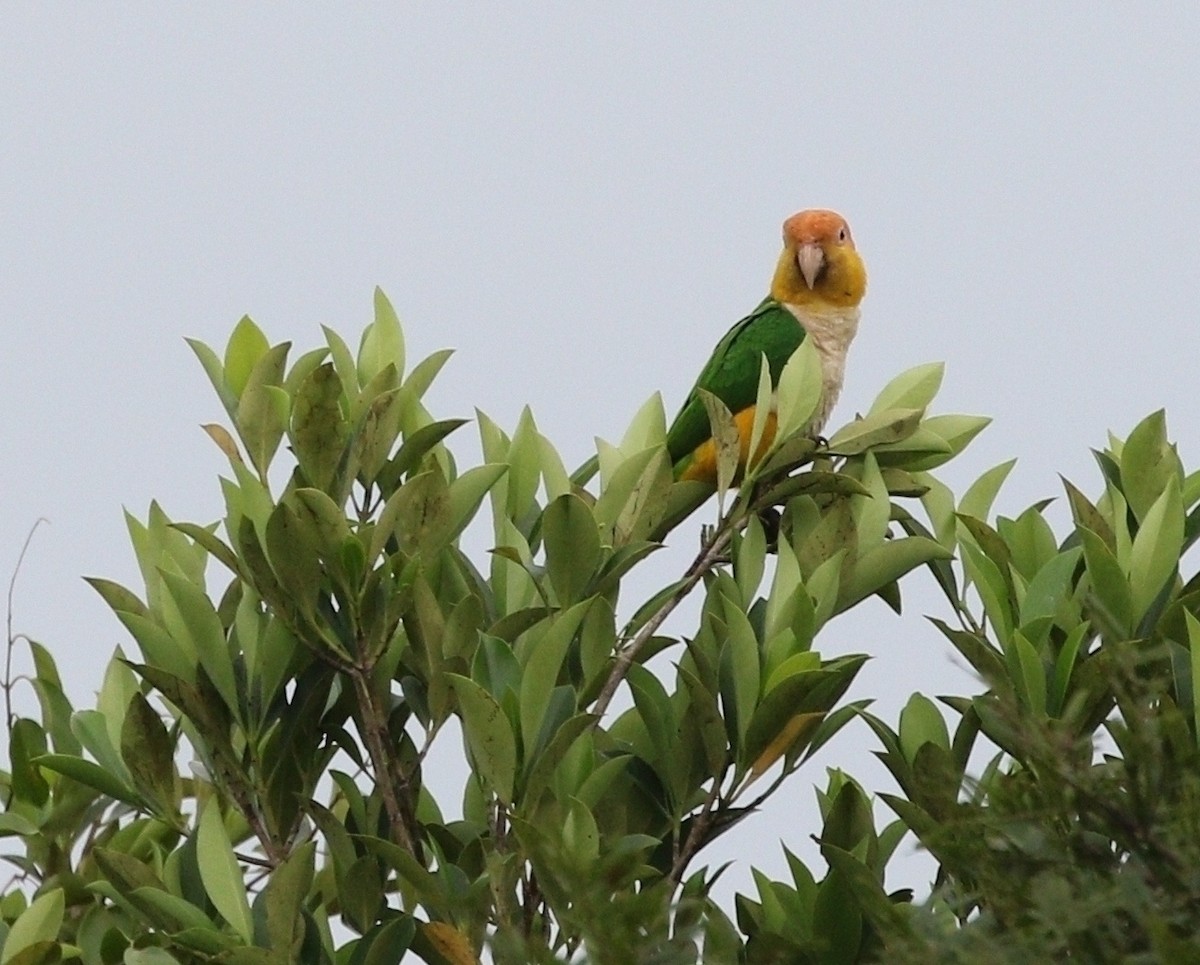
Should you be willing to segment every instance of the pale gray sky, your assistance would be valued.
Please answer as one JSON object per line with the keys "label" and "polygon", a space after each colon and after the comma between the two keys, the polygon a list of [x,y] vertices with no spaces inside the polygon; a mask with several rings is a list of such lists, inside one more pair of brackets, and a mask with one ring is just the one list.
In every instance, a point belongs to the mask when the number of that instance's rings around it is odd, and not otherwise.
{"label": "pale gray sky", "polygon": [[[272,338],[315,347],[324,322],[356,341],[379,283],[404,319],[412,358],[446,346],[459,349],[431,396],[439,416],[469,416],[476,405],[509,429],[525,403],[572,466],[591,452],[593,435],[616,438],[646,396],[661,389],[672,412],[721,333],[761,298],[777,253],[781,219],[801,207],[835,207],[849,218],[872,281],[834,427],[853,416],[895,372],[937,358],[949,366],[938,410],[990,414],[997,421],[944,477],[956,490],[1002,459],[1022,458],[997,507],[1009,513],[1058,490],[1058,471],[1094,493],[1097,476],[1087,450],[1164,404],[1186,465],[1200,466],[1195,291],[1200,261],[1200,5],[1009,4],[991,14],[978,5],[599,3],[261,5],[6,4],[0,15],[0,324],[4,333],[0,571],[6,583],[29,525],[45,515],[18,582],[14,623],[58,654],[73,698],[85,702],[123,629],[79,577],[104,574],[140,589],[120,507],[142,516],[153,497],[176,519],[215,519],[224,459],[197,427],[222,413],[183,336],[221,346],[240,314],[250,313]],[[948,648],[918,614],[942,611],[921,574],[910,582],[904,621],[873,600],[819,638],[822,652],[877,654],[854,688],[891,719],[911,691],[962,691]],[[870,757],[874,738],[855,725],[790,785],[767,815],[701,859],[747,856],[779,873],[777,837],[810,856],[812,786],[825,766],[844,765],[871,789],[895,790]],[[661,555],[663,581],[685,560],[688,544]],[[923,888],[926,865],[888,882]]]}

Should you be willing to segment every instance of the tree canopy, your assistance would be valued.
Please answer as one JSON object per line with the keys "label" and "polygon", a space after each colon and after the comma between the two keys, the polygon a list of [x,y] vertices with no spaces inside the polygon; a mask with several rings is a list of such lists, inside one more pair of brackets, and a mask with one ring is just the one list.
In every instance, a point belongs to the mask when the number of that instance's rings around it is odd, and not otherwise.
{"label": "tree canopy", "polygon": [[[706,399],[720,456],[719,521],[702,529],[695,560],[664,587],[634,600],[629,580],[665,540],[697,540],[697,484],[673,480],[660,398],[643,405],[624,436],[572,473],[527,410],[510,433],[479,412],[482,463],[464,468],[451,444],[468,419],[433,415],[422,400],[450,353],[407,364],[401,324],[382,292],[356,352],[336,333],[298,358],[244,317],[221,353],[191,342],[226,415],[205,429],[229,460],[219,522],[177,522],[157,503],[127,524],[144,586],[89,579],[130,635],[108,666],[93,708],[71,706],[50,647],[14,636],[7,647],[31,672],[6,679],[10,766],[2,776],[4,856],[16,870],[0,898],[0,965],[69,961],[139,965],[430,962],[760,963],[1116,961],[1191,962],[1200,957],[1200,702],[1200,574],[1187,574],[1184,556],[1200,533],[1200,472],[1186,472],[1158,411],[1097,452],[1096,496],[1064,479],[1073,524],[1056,534],[1038,503],[1011,519],[991,513],[1011,461],[986,472],[958,498],[936,476],[988,423],[984,417],[930,413],[943,373],[936,363],[897,375],[864,413],[821,441],[798,434],[817,405],[814,350],[803,345],[779,377],[777,440],[734,489],[738,440],[720,400]],[[854,683],[869,654],[823,657],[818,637],[831,620],[874,596],[900,611],[902,581],[918,568],[932,573],[948,605],[928,630],[978,673],[976,693],[913,696],[895,721],[878,717]],[[823,825],[795,831],[818,839],[823,866],[811,868],[789,851],[787,881],[754,872],[756,890],[721,908],[704,848],[788,783],[812,779],[812,754],[835,760],[843,728],[871,734],[895,787],[868,789],[837,768],[817,787]],[[900,840],[911,833],[939,863],[928,898],[885,877]],[[471,766],[459,799],[434,799],[423,772],[444,753],[465,754]],[[472,558],[461,539],[469,526],[486,534],[490,552]],[[700,616],[685,623],[677,609],[697,597]],[[759,412],[774,389],[764,365]]]}

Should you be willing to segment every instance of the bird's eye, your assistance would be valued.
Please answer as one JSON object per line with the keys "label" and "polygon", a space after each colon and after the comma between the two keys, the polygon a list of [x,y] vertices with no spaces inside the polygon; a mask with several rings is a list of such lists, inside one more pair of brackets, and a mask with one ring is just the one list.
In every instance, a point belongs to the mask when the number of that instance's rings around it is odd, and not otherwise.
{"label": "bird's eye", "polygon": [[847,236],[846,227],[839,228],[838,239],[839,243],[843,243],[847,240]]}

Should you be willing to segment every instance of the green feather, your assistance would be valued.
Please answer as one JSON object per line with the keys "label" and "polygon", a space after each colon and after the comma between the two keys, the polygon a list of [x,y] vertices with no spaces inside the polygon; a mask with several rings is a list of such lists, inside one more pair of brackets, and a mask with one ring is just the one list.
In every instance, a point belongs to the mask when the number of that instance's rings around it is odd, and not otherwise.
{"label": "green feather", "polygon": [[805,337],[804,329],[793,315],[777,301],[767,297],[753,312],[730,329],[716,347],[667,433],[667,446],[673,463],[677,464],[711,436],[710,422],[696,389],[704,389],[720,398],[733,414],[755,403],[762,356],[766,355],[773,384],[777,383],[783,367]]}

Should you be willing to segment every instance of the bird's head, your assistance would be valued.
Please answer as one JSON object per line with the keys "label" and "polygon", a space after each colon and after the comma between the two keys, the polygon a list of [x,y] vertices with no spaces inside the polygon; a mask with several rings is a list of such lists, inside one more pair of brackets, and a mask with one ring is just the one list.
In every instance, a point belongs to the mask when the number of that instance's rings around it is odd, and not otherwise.
{"label": "bird's head", "polygon": [[814,209],[799,212],[786,220],[783,226],[783,247],[771,285],[771,295],[779,302],[804,307],[850,308],[858,305],[864,295],[866,286],[866,270],[853,242],[848,224],[842,216],[830,210]]}

